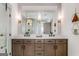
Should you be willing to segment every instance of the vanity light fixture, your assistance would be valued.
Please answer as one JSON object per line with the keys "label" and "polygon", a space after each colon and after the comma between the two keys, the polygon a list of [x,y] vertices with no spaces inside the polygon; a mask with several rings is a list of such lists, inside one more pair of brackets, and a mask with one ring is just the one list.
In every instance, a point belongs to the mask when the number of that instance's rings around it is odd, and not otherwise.
{"label": "vanity light fixture", "polygon": [[20,22],[21,24],[22,19],[21,21],[21,16],[22,15],[18,14],[17,13],[16,18],[19,24]]}
{"label": "vanity light fixture", "polygon": [[21,20],[18,20],[18,23],[21,23]]}
{"label": "vanity light fixture", "polygon": [[58,20],[58,23],[61,23],[61,20]]}
{"label": "vanity light fixture", "polygon": [[41,21],[41,13],[38,13],[38,21]]}
{"label": "vanity light fixture", "polygon": [[59,13],[58,16],[58,20],[61,20],[62,18],[62,13]]}

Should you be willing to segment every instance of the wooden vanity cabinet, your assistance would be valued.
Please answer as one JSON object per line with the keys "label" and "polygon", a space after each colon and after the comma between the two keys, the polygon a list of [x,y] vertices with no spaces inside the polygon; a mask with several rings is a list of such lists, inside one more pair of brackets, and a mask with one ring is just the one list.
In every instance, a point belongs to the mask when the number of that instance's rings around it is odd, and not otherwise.
{"label": "wooden vanity cabinet", "polygon": [[55,43],[56,47],[56,56],[67,56],[67,51],[68,53],[67,46],[67,40],[66,39],[62,40],[63,39],[60,39],[56,40],[56,45]]}
{"label": "wooden vanity cabinet", "polygon": [[34,40],[29,40],[31,39],[28,40],[24,39],[26,40],[22,39],[13,39],[12,42],[12,55],[15,56],[33,56],[34,54]]}
{"label": "wooden vanity cabinet", "polygon": [[68,53],[67,46],[67,39],[12,39],[12,55],[15,56],[67,56],[67,51]]}
{"label": "wooden vanity cabinet", "polygon": [[28,39],[30,40],[24,40],[24,44],[23,42],[24,46],[24,51],[23,55],[26,56],[34,56],[34,40]]}
{"label": "wooden vanity cabinet", "polygon": [[45,44],[45,56],[55,56],[55,52],[54,45],[56,44]]}
{"label": "wooden vanity cabinet", "polygon": [[34,53],[35,51],[35,56],[44,56],[44,40],[42,39],[43,40],[37,39],[35,41],[35,46]]}
{"label": "wooden vanity cabinet", "polygon": [[51,39],[48,40],[47,38],[45,41],[45,56],[55,56],[55,50],[54,46],[55,44],[55,40]]}
{"label": "wooden vanity cabinet", "polygon": [[23,40],[19,40],[15,39],[16,40],[12,40],[12,55],[15,56],[23,56],[23,47],[22,49],[23,44]]}
{"label": "wooden vanity cabinet", "polygon": [[14,46],[12,55],[17,56],[23,56],[23,53],[22,44],[13,44],[13,48]]}

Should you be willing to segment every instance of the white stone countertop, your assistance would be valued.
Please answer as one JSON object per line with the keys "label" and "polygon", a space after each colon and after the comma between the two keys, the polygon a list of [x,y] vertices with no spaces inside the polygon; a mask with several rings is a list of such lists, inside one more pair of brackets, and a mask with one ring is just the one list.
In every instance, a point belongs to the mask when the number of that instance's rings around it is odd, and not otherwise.
{"label": "white stone countertop", "polygon": [[33,35],[29,36],[30,37],[26,36],[25,37],[22,35],[18,35],[16,36],[12,36],[12,39],[69,39],[67,37],[60,35],[61,36],[58,35],[49,37],[48,35],[43,35],[42,37],[38,37]]}

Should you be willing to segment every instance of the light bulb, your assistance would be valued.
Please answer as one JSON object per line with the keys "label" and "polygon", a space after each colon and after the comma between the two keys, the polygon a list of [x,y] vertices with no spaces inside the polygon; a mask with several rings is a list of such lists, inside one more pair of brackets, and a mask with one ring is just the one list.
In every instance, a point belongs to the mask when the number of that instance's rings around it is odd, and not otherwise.
{"label": "light bulb", "polygon": [[41,20],[41,15],[42,14],[38,13],[38,20]]}

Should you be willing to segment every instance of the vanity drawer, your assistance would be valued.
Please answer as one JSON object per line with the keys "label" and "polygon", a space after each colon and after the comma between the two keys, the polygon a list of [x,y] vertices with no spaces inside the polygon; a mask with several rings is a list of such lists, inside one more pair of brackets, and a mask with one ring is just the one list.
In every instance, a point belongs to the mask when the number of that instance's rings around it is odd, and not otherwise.
{"label": "vanity drawer", "polygon": [[35,50],[44,50],[44,44],[35,44]]}
{"label": "vanity drawer", "polygon": [[37,39],[36,38],[35,43],[44,43],[44,39]]}
{"label": "vanity drawer", "polygon": [[24,43],[34,43],[34,39],[26,39],[25,38]]}
{"label": "vanity drawer", "polygon": [[67,41],[67,39],[60,39],[56,40],[56,43],[66,43]]}
{"label": "vanity drawer", "polygon": [[55,40],[51,39],[45,39],[45,43],[55,43]]}
{"label": "vanity drawer", "polygon": [[23,43],[23,39],[12,39],[12,43]]}
{"label": "vanity drawer", "polygon": [[35,51],[35,56],[44,56],[44,51],[40,50],[39,51]]}

